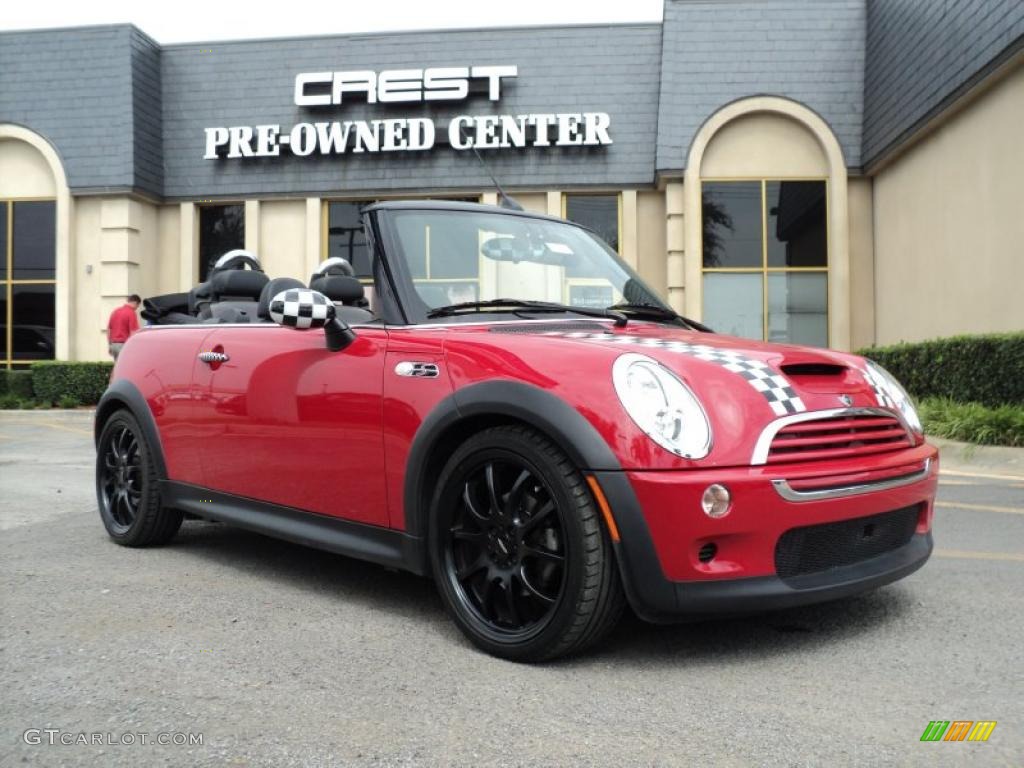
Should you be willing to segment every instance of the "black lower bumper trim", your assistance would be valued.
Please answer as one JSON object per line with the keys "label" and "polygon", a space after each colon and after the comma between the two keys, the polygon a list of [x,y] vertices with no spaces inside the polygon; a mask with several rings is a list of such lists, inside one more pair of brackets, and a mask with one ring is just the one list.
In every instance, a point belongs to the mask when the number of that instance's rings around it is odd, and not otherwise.
{"label": "black lower bumper trim", "polygon": [[[692,582],[675,582],[674,586],[678,606],[676,617],[694,617],[756,612],[793,607],[843,598],[874,589],[896,581],[912,573],[924,565],[932,551],[932,535],[928,533],[915,535],[905,546],[882,555],[850,565],[835,568],[819,573],[782,580],[776,576],[720,581]],[[661,620],[672,620],[669,615]]]}
{"label": "black lower bumper trim", "polygon": [[852,564],[783,580],[775,576],[740,579],[673,582],[664,575],[644,518],[631,485],[623,472],[600,471],[594,472],[611,506],[621,538],[615,547],[620,572],[628,600],[637,615],[650,622],[666,623],[708,616],[750,613],[805,605],[847,597],[894,582],[914,572],[927,561],[933,547],[931,533],[915,534],[906,545],[881,555]]}

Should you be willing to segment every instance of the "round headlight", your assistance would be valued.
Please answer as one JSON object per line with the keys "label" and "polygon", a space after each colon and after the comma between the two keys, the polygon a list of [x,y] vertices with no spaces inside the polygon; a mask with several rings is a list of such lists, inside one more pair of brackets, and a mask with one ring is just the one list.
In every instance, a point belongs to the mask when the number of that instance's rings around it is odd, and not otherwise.
{"label": "round headlight", "polygon": [[662,447],[676,455],[690,459],[699,459],[708,455],[712,442],[710,424],[701,404],[691,390],[674,374],[652,358],[638,354],[624,354],[617,359],[613,367],[613,382],[620,401],[628,414],[641,430]]}
{"label": "round headlight", "polygon": [[923,435],[923,427],[912,400],[909,395],[899,382],[883,367],[869,360],[865,362],[870,375],[875,379],[874,383],[891,399],[907,424],[916,435]]}

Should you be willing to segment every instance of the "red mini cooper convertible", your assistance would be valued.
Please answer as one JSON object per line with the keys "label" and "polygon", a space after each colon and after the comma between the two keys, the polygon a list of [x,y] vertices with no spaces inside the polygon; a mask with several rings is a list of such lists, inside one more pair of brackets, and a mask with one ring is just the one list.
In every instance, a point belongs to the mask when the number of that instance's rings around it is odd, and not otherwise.
{"label": "red mini cooper convertible", "polygon": [[127,341],[96,414],[97,491],[102,522],[116,542],[136,547],[170,540],[186,513],[432,577],[453,619],[473,643],[499,657],[536,661],[580,651],[612,628],[625,604],[649,621],[766,610],[840,598],[896,581],[922,566],[932,550],[931,523],[938,466],[908,395],[885,370],[855,355],[725,337],[673,313],[591,231],[557,219],[502,208],[446,202],[390,202],[365,208],[366,264],[329,258],[306,285],[294,278],[268,279],[253,255],[235,251],[220,258],[209,281],[188,293],[148,301],[150,325]]}

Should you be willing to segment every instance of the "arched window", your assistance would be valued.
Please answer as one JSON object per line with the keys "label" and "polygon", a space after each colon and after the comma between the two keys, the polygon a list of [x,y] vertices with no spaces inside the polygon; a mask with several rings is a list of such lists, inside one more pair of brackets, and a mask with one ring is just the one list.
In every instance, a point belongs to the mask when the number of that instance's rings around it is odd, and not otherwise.
{"label": "arched window", "polygon": [[716,330],[753,339],[849,348],[849,250],[847,216],[847,175],[840,145],[826,123],[808,108],[787,99],[765,96],[745,99],[727,105],[706,120],[691,143],[684,180],[685,213],[684,302],[687,308]]}
{"label": "arched window", "polygon": [[0,366],[7,368],[27,367],[33,361],[54,359],[56,355],[57,216],[56,182],[48,161],[38,149],[26,141],[0,136]]}

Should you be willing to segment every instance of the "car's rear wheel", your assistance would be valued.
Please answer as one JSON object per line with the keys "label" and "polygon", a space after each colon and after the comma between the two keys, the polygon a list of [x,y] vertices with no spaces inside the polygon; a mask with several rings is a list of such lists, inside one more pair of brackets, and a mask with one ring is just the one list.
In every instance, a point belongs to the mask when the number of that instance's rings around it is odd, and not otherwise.
{"label": "car's rear wheel", "polygon": [[108,533],[117,543],[127,546],[143,546],[164,543],[174,536],[182,523],[182,514],[175,510],[164,508],[161,503],[159,481],[151,448],[136,419],[127,410],[119,410],[109,418],[102,429],[97,447],[96,484],[97,497],[101,518]]}
{"label": "car's rear wheel", "polygon": [[582,474],[562,451],[543,435],[523,426],[501,426],[474,435],[454,452],[440,477],[431,510],[429,541],[433,569],[443,600],[458,626],[477,646],[499,657],[522,661],[541,661],[584,649],[611,629],[625,605],[613,552]]}

